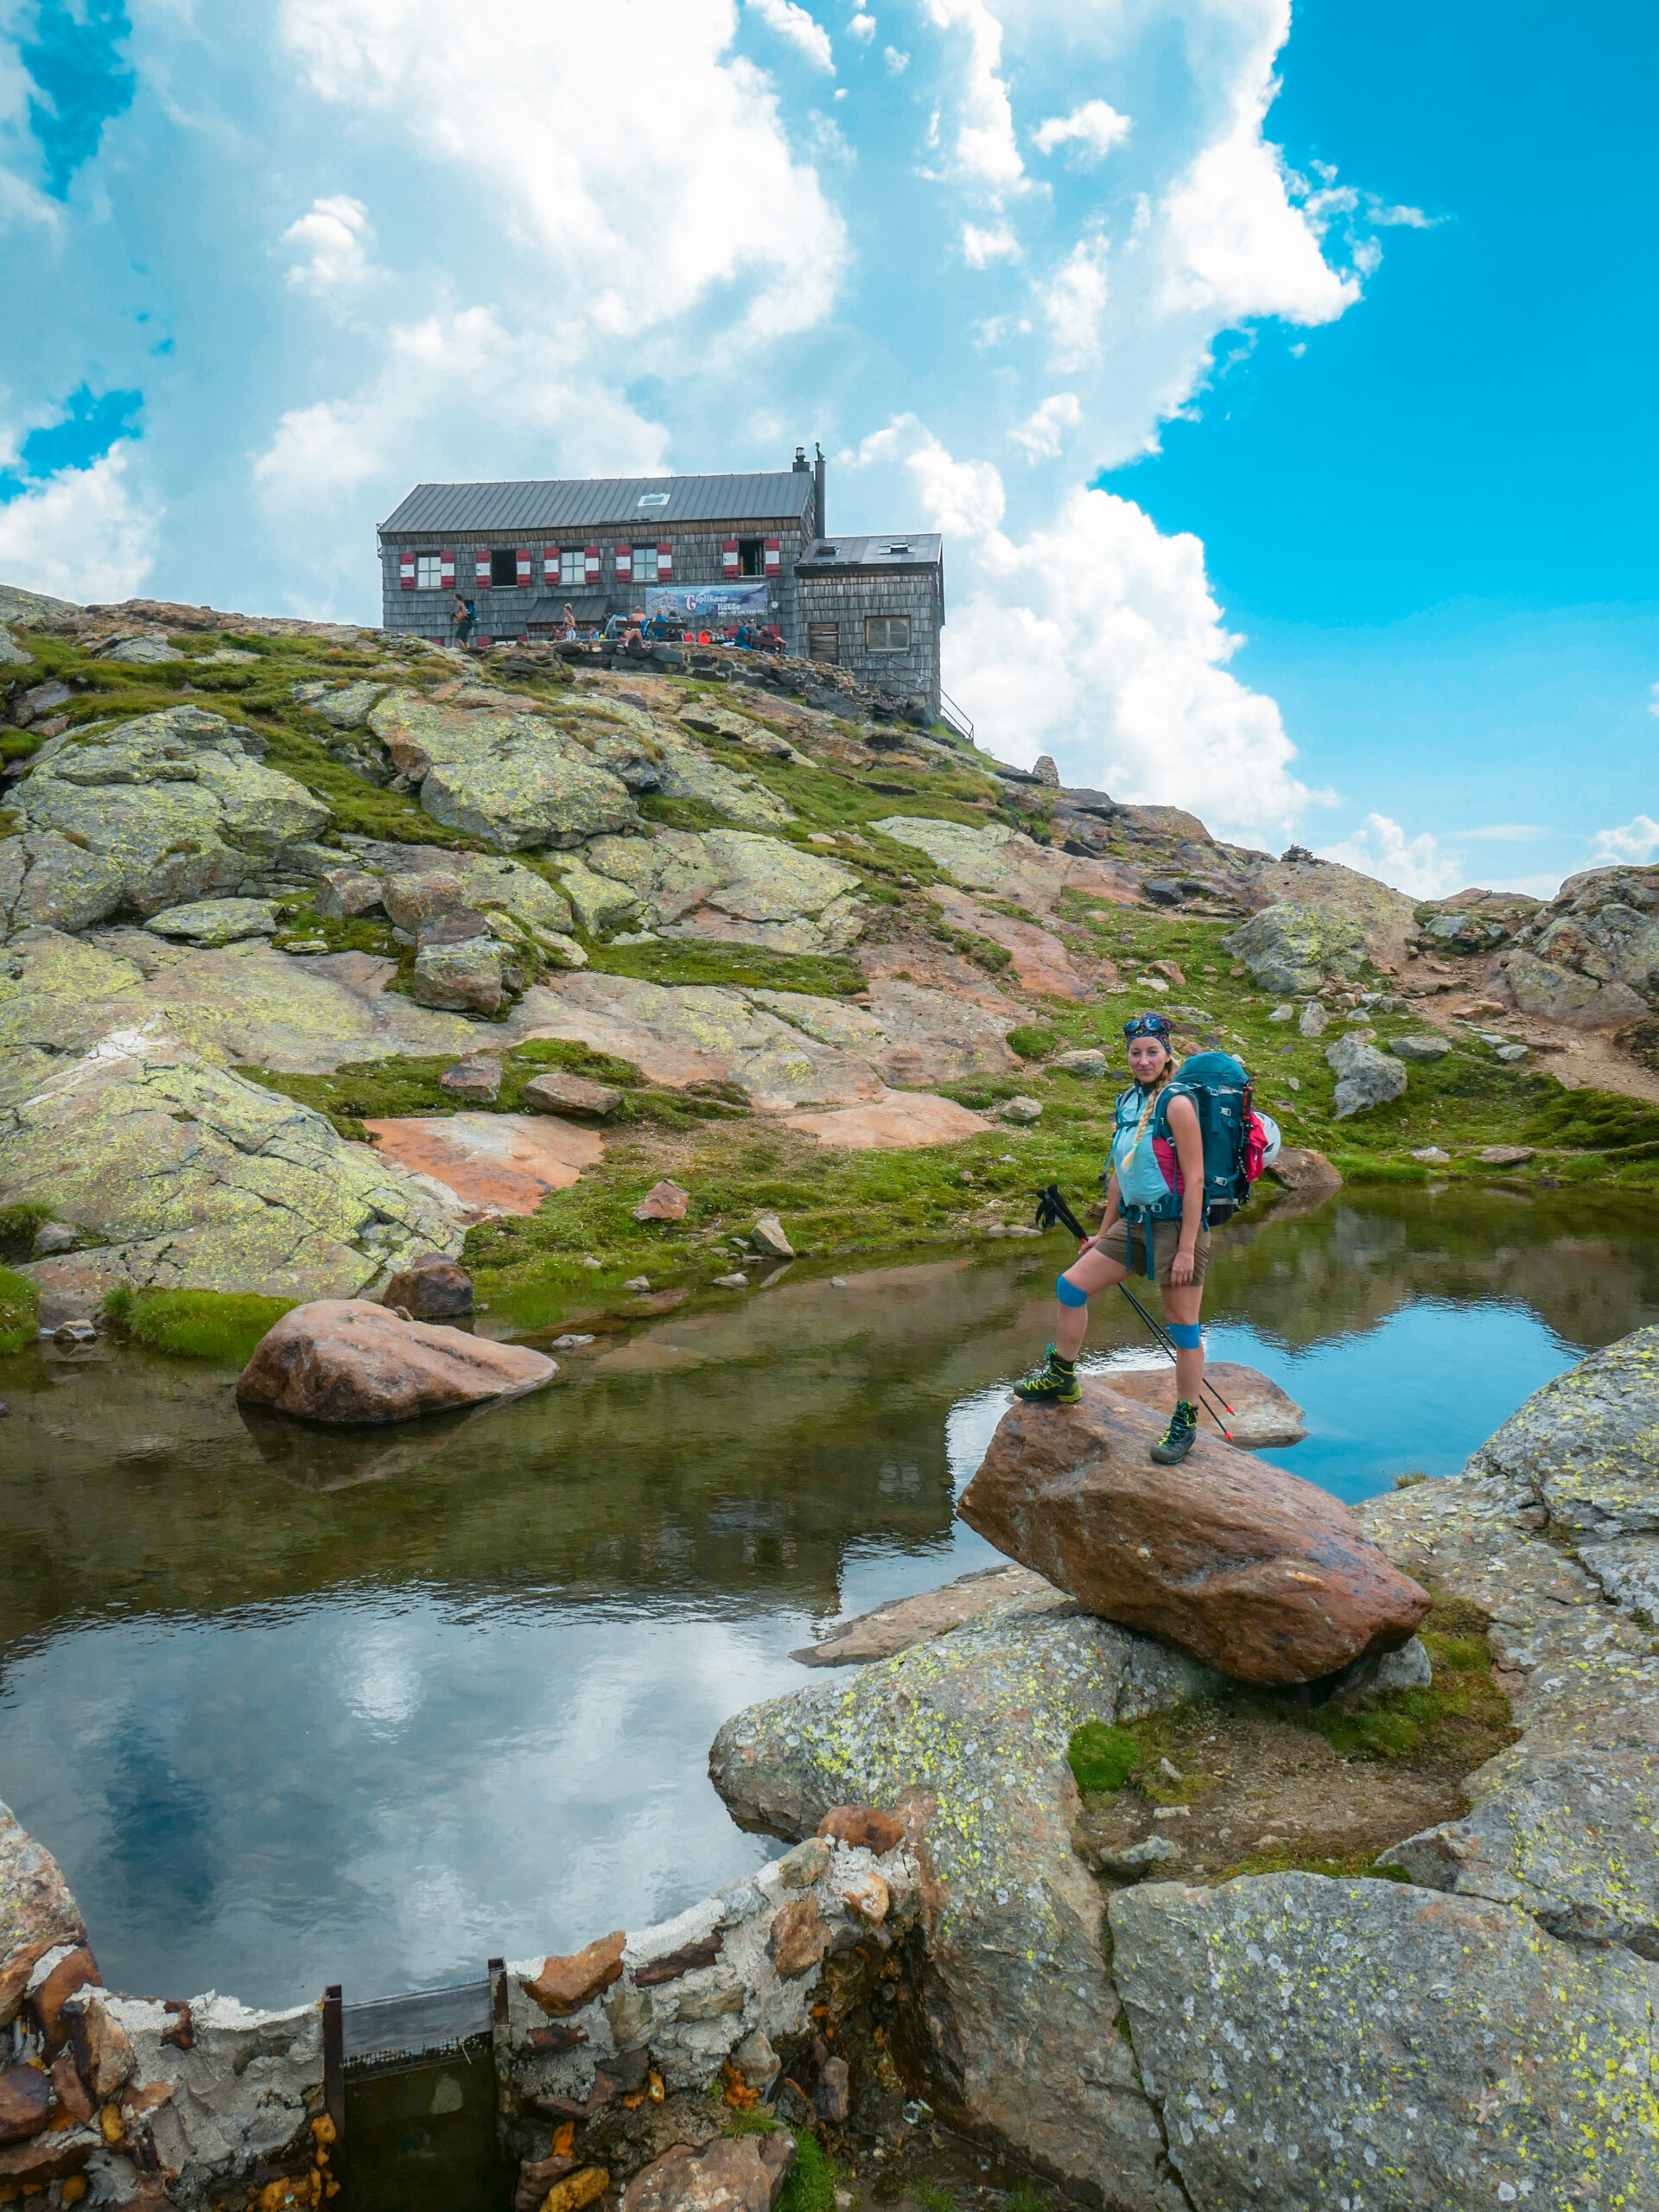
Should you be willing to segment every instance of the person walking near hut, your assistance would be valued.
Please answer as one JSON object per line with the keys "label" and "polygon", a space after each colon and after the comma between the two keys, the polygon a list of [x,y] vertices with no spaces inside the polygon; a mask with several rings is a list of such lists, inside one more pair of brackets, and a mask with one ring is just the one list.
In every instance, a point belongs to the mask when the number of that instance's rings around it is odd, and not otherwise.
{"label": "person walking near hut", "polygon": [[1139,1014],[1123,1026],[1134,1084],[1119,1096],[1103,1224],[1055,1285],[1058,1303],[1054,1337],[1044,1361],[1015,1385],[1014,1396],[1031,1404],[1071,1404],[1081,1398],[1076,1368],[1087,1331],[1089,1297],[1139,1272],[1157,1281],[1176,1356],[1177,1403],[1165,1435],[1150,1448],[1154,1462],[1173,1465],[1186,1458],[1195,1438],[1205,1363],[1198,1318],[1211,1242],[1205,1218],[1205,1151],[1198,1113],[1192,1098],[1171,1085],[1179,1068],[1170,1048],[1171,1026],[1165,1015]]}
{"label": "person walking near hut", "polygon": [[452,613],[455,628],[455,643],[464,650],[469,644],[475,619],[474,606],[457,592],[454,599]]}

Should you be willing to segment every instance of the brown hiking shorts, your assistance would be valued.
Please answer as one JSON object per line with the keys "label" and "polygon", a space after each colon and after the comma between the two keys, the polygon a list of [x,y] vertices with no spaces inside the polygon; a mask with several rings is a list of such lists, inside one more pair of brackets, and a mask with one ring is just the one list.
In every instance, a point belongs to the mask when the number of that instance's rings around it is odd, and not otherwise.
{"label": "brown hiking shorts", "polygon": [[[1179,1245],[1181,1225],[1177,1220],[1162,1220],[1147,1224],[1117,1221],[1101,1246],[1104,1255],[1126,1266],[1131,1278],[1147,1279],[1147,1238],[1151,1234],[1154,1277],[1161,1290],[1171,1287],[1170,1270]],[[1205,1276],[1210,1248],[1210,1230],[1201,1226],[1194,1250],[1192,1285],[1202,1284]]]}

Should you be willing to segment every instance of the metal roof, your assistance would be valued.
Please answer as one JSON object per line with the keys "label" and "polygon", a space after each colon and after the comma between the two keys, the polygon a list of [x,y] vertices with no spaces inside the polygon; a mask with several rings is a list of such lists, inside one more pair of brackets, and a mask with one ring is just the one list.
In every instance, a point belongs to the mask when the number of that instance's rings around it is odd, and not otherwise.
{"label": "metal roof", "polygon": [[893,532],[884,535],[845,536],[813,541],[796,564],[797,571],[810,570],[818,573],[939,565],[942,561],[943,539],[939,534]]}
{"label": "metal roof", "polygon": [[565,529],[626,528],[648,535],[653,529],[700,523],[798,522],[812,499],[812,471],[793,469],[762,474],[672,476],[632,479],[530,480],[486,483],[427,483],[417,486],[379,527],[382,535],[454,532],[530,533]]}

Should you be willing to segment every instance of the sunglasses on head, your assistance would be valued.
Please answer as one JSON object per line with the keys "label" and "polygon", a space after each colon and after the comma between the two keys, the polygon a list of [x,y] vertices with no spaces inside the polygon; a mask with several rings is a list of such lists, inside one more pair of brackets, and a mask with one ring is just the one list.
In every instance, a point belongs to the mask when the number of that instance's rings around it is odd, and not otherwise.
{"label": "sunglasses on head", "polygon": [[1123,1035],[1130,1040],[1139,1037],[1151,1037],[1166,1044],[1172,1034],[1172,1027],[1167,1018],[1157,1013],[1147,1013],[1136,1015],[1123,1024]]}

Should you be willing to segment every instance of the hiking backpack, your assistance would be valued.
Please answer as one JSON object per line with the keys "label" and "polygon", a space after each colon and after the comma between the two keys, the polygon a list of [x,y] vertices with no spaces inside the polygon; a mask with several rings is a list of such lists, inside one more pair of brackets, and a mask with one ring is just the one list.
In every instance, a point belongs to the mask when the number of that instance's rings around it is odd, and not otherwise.
{"label": "hiking backpack", "polygon": [[1205,1167],[1204,1222],[1207,1227],[1227,1222],[1248,1202],[1251,1187],[1279,1149],[1278,1128],[1255,1110],[1251,1080],[1241,1063],[1230,1054],[1212,1050],[1191,1056],[1160,1095],[1147,1132],[1169,1189],[1167,1196],[1154,1205],[1132,1209],[1138,1217],[1179,1219],[1183,1207],[1176,1157],[1167,1128],[1168,1103],[1177,1093],[1189,1097],[1197,1111],[1203,1145]]}

